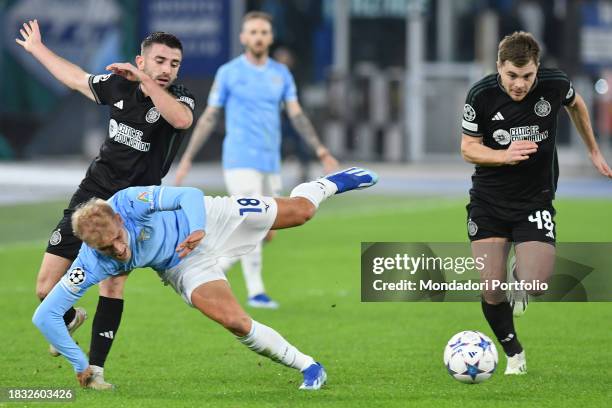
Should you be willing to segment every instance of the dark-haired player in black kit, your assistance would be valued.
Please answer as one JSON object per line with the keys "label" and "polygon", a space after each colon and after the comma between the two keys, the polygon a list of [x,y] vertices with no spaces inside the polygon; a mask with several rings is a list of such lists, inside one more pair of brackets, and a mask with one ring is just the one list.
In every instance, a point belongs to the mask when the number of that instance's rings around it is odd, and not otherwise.
{"label": "dark-haired player in black kit", "polygon": [[[159,32],[151,34],[141,43],[141,54],[135,58],[136,67],[129,63],[115,63],[106,67],[112,74],[90,75],[77,66],[55,54],[43,44],[37,20],[22,24],[21,37],[15,41],[35,57],[55,78],[70,88],[78,91],[96,103],[110,106],[109,136],[102,145],[99,154],[89,167],[85,176],[64,212],[64,216],[52,234],[38,274],[36,292],[41,301],[65,273],[79,252],[81,241],[72,234],[71,217],[75,207],[93,197],[107,199],[116,192],[130,186],[147,185],[159,185],[169,169],[184,136],[183,131],[192,125],[195,99],[184,87],[174,84],[182,59],[182,45],[174,35]],[[127,274],[100,282],[100,297],[92,328],[90,362],[94,374],[88,387],[96,389],[107,389],[113,386],[103,380],[103,366],[119,326],[123,309],[123,288]],[[71,333],[83,323],[87,316],[82,308],[70,308],[63,318]],[[51,345],[50,354],[59,355]]]}
{"label": "dark-haired player in black kit", "polygon": [[[566,109],[585,144],[593,164],[602,175],[612,178],[612,172],[602,155],[594,137],[587,108],[581,96],[576,93],[568,77],[561,70],[541,68],[539,64],[539,46],[530,33],[516,32],[502,39],[499,45],[497,67],[498,73],[486,77],[474,85],[468,93],[463,115],[461,152],[466,161],[476,164],[468,207],[467,227],[474,257],[485,257],[485,266],[481,273],[481,280],[489,282],[488,290],[483,291],[482,309],[485,317],[505,352],[508,362],[505,374],[513,375],[526,373],[525,352],[518,340],[513,321],[513,313],[518,316],[526,306],[526,297],[511,305],[502,290],[492,290],[492,280],[506,281],[506,267],[510,245],[514,243],[516,266],[513,270],[514,279],[531,283],[548,281],[554,268],[556,231],[554,219],[555,211],[552,205],[558,180],[558,166],[555,144],[558,114],[562,107]],[[529,295],[541,295],[543,290],[535,288]]]}

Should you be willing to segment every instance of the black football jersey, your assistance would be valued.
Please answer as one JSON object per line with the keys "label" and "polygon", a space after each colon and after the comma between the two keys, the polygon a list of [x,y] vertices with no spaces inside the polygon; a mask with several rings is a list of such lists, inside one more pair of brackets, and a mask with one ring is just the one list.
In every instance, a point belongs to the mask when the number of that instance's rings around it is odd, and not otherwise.
{"label": "black football jersey", "polygon": [[[80,187],[93,193],[98,197],[106,199],[119,190],[132,186],[160,185],[162,179],[167,173],[184,137],[185,131],[173,128],[161,115],[151,99],[143,94],[137,82],[127,80],[118,74],[89,76],[89,86],[98,104],[109,105],[111,109],[108,130],[108,136],[101,147],[99,154],[89,167]],[[184,86],[174,84],[169,87],[168,91],[193,112],[195,105],[195,99]]]}
{"label": "black football jersey", "polygon": [[517,209],[529,209],[534,206],[551,202],[556,191],[558,176],[558,164],[555,144],[558,114],[562,106],[574,102],[575,94],[571,82],[562,70],[540,68],[537,73],[535,82],[531,90],[523,100],[518,102],[513,101],[503,88],[497,73],[487,76],[472,86],[467,96],[463,111],[462,132],[467,135],[475,137],[483,137],[483,145],[496,150],[507,149],[512,141],[527,140],[537,142],[538,150],[530,158],[515,165],[489,166],[476,166],[472,179],[473,186],[470,192],[470,197],[503,207]]}

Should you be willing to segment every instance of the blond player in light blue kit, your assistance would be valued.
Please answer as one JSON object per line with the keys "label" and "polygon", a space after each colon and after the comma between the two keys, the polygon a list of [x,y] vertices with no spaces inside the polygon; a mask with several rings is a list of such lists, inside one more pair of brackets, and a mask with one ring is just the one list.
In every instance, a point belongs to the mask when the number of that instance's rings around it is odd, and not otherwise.
{"label": "blond player in light blue kit", "polygon": [[73,366],[80,384],[86,388],[92,380],[93,373],[86,356],[71,337],[62,316],[90,287],[109,277],[128,273],[136,268],[151,267],[189,304],[233,333],[239,341],[255,352],[302,372],[304,381],[299,389],[316,390],[325,384],[327,376],[323,366],[291,344],[273,329],[252,319],[236,301],[227,282],[224,271],[219,265],[220,259],[242,255],[251,251],[270,229],[288,228],[300,225],[312,218],[321,202],[335,194],[371,186],[377,182],[378,177],[371,171],[359,168],[351,168],[314,181],[301,184],[294,188],[289,198],[253,197],[205,197],[199,189],[184,187],[132,187],[119,191],[107,201],[94,198],[78,208],[72,216],[72,225],[76,235],[84,241],[78,256],[66,274],[55,286],[34,313],[33,321],[47,339]]}
{"label": "blond player in light blue kit", "polygon": [[[281,110],[284,105],[295,129],[315,151],[323,166],[326,173],[336,170],[338,165],[337,161],[320,141],[309,119],[304,114],[298,101],[295,83],[291,74],[286,66],[268,57],[269,48],[273,41],[271,16],[261,12],[251,12],[244,16],[240,40],[245,47],[245,53],[220,67],[209,95],[207,108],[197,123],[177,171],[176,184],[181,185],[190,168],[194,156],[214,130],[224,108],[226,134],[224,139],[222,159],[225,181],[229,195],[256,195],[279,196],[281,188]],[[248,304],[254,307],[275,308],[279,305],[266,294],[262,277],[262,252],[260,243],[254,251],[242,257],[241,262],[249,299]],[[229,269],[230,262],[225,267]]]}

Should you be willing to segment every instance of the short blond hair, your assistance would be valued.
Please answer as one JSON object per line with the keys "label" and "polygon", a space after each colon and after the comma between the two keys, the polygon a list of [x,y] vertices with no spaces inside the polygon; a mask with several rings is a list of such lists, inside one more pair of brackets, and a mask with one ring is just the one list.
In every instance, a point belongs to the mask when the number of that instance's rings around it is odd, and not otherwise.
{"label": "short blond hair", "polygon": [[271,15],[265,12],[259,11],[251,11],[244,15],[243,17],[241,26],[244,28],[244,24],[248,21],[256,19],[260,19],[266,21],[272,26],[273,24],[273,19]]}
{"label": "short blond hair", "polygon": [[71,222],[74,234],[80,239],[86,242],[96,242],[101,239],[108,226],[112,224],[115,213],[109,203],[101,199],[94,197],[77,207],[71,218]]}

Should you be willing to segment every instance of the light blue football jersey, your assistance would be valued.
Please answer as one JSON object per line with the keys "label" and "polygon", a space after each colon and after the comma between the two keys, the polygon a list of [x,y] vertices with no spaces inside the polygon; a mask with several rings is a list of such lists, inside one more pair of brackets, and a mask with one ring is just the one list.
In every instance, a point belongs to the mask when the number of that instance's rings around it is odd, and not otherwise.
{"label": "light blue football jersey", "polygon": [[39,306],[33,317],[33,322],[56,349],[69,360],[77,372],[82,372],[89,364],[86,356],[70,336],[63,320],[63,315],[86,291],[90,287],[109,277],[130,271],[137,268],[148,267],[161,271],[174,267],[181,261],[175,248],[191,233],[198,230],[205,230],[206,220],[203,192],[195,188],[150,186],[148,187],[132,187],[119,191],[108,200],[111,206],[122,218],[128,235],[131,257],[127,262],[121,262],[102,254],[83,243],[78,255],[69,270]]}
{"label": "light blue football jersey", "polygon": [[281,145],[281,126],[280,111],[283,103],[298,99],[294,80],[287,67],[270,58],[261,67],[250,63],[244,54],[219,67],[208,100],[209,105],[224,108],[226,133],[223,144],[222,162],[225,169],[240,168],[249,168],[268,173],[280,173],[281,159],[280,151]]}

